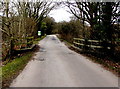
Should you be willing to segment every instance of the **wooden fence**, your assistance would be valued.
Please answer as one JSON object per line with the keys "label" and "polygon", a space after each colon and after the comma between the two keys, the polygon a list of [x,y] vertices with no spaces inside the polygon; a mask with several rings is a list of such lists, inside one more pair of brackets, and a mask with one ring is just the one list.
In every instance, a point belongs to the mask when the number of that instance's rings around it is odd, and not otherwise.
{"label": "wooden fence", "polygon": [[[74,47],[81,49],[88,49],[89,50],[90,49],[95,50],[99,50],[104,49],[103,45],[106,44],[106,47],[109,51],[111,43],[110,40],[108,43],[102,42],[104,41],[94,40],[87,40],[78,38],[74,38],[74,42],[73,40]],[[120,45],[120,42],[115,41],[114,43],[116,43],[113,45],[117,46],[115,45]]]}
{"label": "wooden fence", "polygon": [[[35,46],[33,43],[34,38],[32,37],[29,37],[25,38],[20,38],[18,39],[22,41],[18,42],[17,37],[16,39],[15,37],[14,40],[17,40],[17,41],[14,42],[14,46],[13,49],[15,52],[14,53],[18,51],[23,51],[31,49]],[[0,55],[0,59],[5,60],[3,59],[7,59],[5,58],[10,55],[10,50],[11,52],[10,47],[11,45],[9,41],[4,41],[0,44],[2,45],[2,49],[1,52],[2,50],[2,55]]]}
{"label": "wooden fence", "polygon": [[[20,50],[28,48],[32,48],[30,47],[32,46],[34,37],[26,37],[28,38],[23,38],[19,39],[22,41],[20,42],[15,43],[15,44],[14,47],[15,45],[14,49],[16,50]],[[15,40],[16,40],[16,39],[15,38]],[[18,47],[18,48],[17,49],[17,47]]]}

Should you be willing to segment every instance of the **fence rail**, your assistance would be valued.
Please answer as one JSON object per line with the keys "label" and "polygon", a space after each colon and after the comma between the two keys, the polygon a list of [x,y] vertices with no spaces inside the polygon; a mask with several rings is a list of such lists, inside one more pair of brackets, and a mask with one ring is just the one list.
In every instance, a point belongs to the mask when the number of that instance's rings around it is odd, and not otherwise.
{"label": "fence rail", "polygon": [[[74,38],[74,39],[73,43],[75,47],[82,49],[84,48],[91,49],[100,49],[104,48],[103,45],[106,44],[102,41],[96,40],[87,40],[78,38]],[[111,42],[109,41],[106,46],[107,49],[110,49]],[[116,41],[113,43],[116,43],[113,45],[117,45],[116,44],[119,45],[120,45],[120,41]]]}
{"label": "fence rail", "polygon": [[[33,45],[33,41],[34,37],[28,37],[26,38],[13,38],[14,41],[12,50],[16,51],[30,49],[32,48],[36,45]],[[7,40],[8,41],[4,41],[0,44],[2,45],[2,49],[0,51],[2,51],[2,60],[6,59],[6,57],[10,55],[11,47],[10,39],[9,41]],[[20,39],[21,41],[20,43],[17,39]]]}

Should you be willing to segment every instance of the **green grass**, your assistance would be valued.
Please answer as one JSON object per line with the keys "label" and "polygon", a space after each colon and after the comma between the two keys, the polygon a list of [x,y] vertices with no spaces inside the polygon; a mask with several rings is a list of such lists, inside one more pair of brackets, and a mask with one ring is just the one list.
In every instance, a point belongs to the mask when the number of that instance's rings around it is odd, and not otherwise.
{"label": "green grass", "polygon": [[58,36],[57,36],[60,40],[66,43],[70,46],[73,44],[67,41],[68,40],[63,39]]}
{"label": "green grass", "polygon": [[2,74],[2,79],[3,81],[6,80],[13,78],[11,77],[13,76],[18,72],[24,68],[27,63],[30,59],[32,55],[32,52],[31,52],[27,53],[27,54],[22,56],[22,57],[14,59],[12,62],[8,63],[4,66],[2,68],[2,73],[1,76]]}
{"label": "green grass", "polygon": [[38,44],[38,42],[46,37],[46,34],[44,37],[43,35],[40,39],[40,37],[34,40],[33,43],[34,44]]}
{"label": "green grass", "polygon": [[[92,61],[100,64],[104,67],[110,71],[114,73],[118,76],[120,76],[119,74],[120,72],[120,68],[117,66],[116,68],[116,62],[115,62],[112,60],[107,60],[110,61],[106,63],[104,59],[105,58],[100,58],[94,55],[88,53],[84,53],[83,55],[89,57],[90,61],[91,59]],[[65,42],[67,45],[67,46],[71,47],[69,46],[74,45],[72,43],[68,42],[68,41],[63,39],[59,37],[58,37],[61,41]],[[71,49],[73,50],[77,52],[75,49]],[[81,53],[80,51],[79,53]],[[109,59],[110,59],[110,58],[109,57]],[[113,66],[113,64],[114,64],[114,65]]]}
{"label": "green grass", "polygon": [[[0,76],[2,77],[3,87],[8,87],[13,78],[17,76],[21,70],[23,70],[26,65],[31,58],[33,54],[33,51],[29,52],[26,53],[22,55],[24,56],[22,56],[18,58],[18,57],[14,59],[10,62],[9,62],[5,65],[1,67],[0,68],[2,68],[2,73],[0,70]],[[40,38],[38,38],[33,41],[34,44],[38,44],[39,41],[46,37],[47,36],[43,36]]]}
{"label": "green grass", "polygon": [[66,42],[70,47],[71,45],[73,44],[65,40],[62,41]]}

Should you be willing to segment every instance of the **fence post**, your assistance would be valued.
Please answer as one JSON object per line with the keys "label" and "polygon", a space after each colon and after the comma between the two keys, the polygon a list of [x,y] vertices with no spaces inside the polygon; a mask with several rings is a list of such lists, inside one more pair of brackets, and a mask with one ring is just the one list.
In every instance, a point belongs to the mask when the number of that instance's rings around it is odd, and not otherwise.
{"label": "fence post", "polygon": [[88,40],[86,38],[84,41],[83,52],[86,52],[88,48],[87,46]]}
{"label": "fence post", "polygon": [[10,43],[10,57],[11,59],[14,53],[14,42],[13,38],[11,38]]}

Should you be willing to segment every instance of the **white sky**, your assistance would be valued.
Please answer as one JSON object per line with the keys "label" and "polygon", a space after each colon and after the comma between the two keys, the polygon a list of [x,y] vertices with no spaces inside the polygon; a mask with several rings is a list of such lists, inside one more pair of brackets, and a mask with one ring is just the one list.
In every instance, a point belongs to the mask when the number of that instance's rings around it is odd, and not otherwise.
{"label": "white sky", "polygon": [[67,22],[70,21],[70,17],[73,15],[68,12],[65,10],[69,10],[67,8],[63,7],[64,8],[60,7],[59,8],[54,10],[50,12],[49,16],[54,18],[56,22],[67,21]]}

